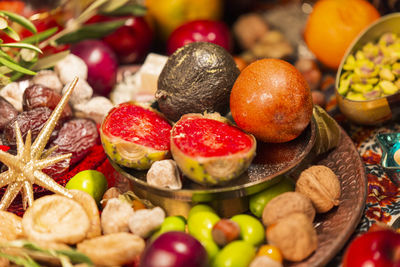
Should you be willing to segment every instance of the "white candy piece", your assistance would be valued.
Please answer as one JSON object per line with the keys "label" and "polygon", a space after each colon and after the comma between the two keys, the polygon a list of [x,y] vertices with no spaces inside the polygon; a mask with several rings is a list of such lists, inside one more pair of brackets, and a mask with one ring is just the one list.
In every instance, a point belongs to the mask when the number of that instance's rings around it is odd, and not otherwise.
{"label": "white candy piece", "polygon": [[87,65],[85,63],[81,58],[72,54],[69,54],[63,59],[58,62],[57,63],[54,67],[54,69],[58,75],[60,79],[63,84],[66,84],[72,81],[75,77],[79,77],[81,81],[82,80],[86,80],[87,79],[88,71]]}
{"label": "white candy piece", "polygon": [[58,93],[61,94],[61,93],[63,86],[59,78],[55,72],[50,70],[42,70],[37,73],[32,79],[33,84],[38,84],[52,89]]}
{"label": "white candy piece", "polygon": [[[93,90],[91,86],[85,81],[87,80],[79,79],[75,88],[70,98],[70,103],[74,106],[78,104],[86,102],[91,98],[93,94]],[[69,87],[70,82],[64,86],[62,93],[64,96],[64,94]]]}
{"label": "white candy piece", "polygon": [[140,92],[149,94],[154,95],[157,89],[158,78],[169,57],[153,53],[150,53],[146,58],[142,66],[139,70],[135,75],[136,81],[139,88]]}
{"label": "white candy piece", "polygon": [[81,103],[78,104],[73,106],[75,110],[75,115],[78,117],[84,117],[93,119],[96,123],[101,123],[106,115],[108,114],[109,110],[113,108],[113,104],[112,103],[108,98],[101,96],[92,97],[89,101]]}
{"label": "white candy piece", "polygon": [[153,163],[150,169],[148,170],[146,178],[147,179],[147,183],[154,186],[167,188],[174,189],[182,189],[182,183],[180,178],[180,174],[176,162],[173,160],[161,160]]}
{"label": "white candy piece", "polygon": [[142,209],[135,211],[133,215],[129,219],[129,228],[132,233],[141,237],[144,238],[148,237],[151,233],[159,228],[163,222],[165,218],[165,212],[160,207],[156,207],[152,209]]}
{"label": "white candy piece", "polygon": [[0,90],[0,96],[1,96],[14,106],[14,108],[18,110],[18,111],[22,111],[22,106],[23,94],[26,88],[30,86],[31,85],[29,80],[23,80],[25,81],[17,82],[13,82],[8,84]]}
{"label": "white candy piece", "polygon": [[128,203],[121,200],[117,198],[112,198],[107,201],[107,204],[103,211],[101,215],[101,226],[103,234],[108,234],[122,232],[129,232],[129,228],[128,224],[130,219],[134,214],[134,210]]}

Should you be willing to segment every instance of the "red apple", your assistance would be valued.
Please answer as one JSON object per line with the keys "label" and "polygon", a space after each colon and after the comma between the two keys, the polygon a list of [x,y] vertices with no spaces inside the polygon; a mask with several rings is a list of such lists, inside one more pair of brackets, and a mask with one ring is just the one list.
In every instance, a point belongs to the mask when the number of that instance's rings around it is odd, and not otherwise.
{"label": "red apple", "polygon": [[347,249],[343,258],[343,267],[359,267],[363,266],[374,267],[396,267],[400,266],[400,234],[392,230],[379,230],[375,231],[370,231],[359,236],[353,240]]}
{"label": "red apple", "polygon": [[230,53],[232,49],[232,40],[229,29],[225,23],[219,21],[203,20],[195,20],[186,23],[182,25],[173,31],[168,39],[167,44],[167,54],[170,55],[176,50],[180,47],[192,42],[210,42],[219,45],[223,47]]}
{"label": "red apple", "polygon": [[120,17],[113,17],[96,15],[86,23],[102,22],[120,19],[126,19],[125,25],[122,26],[102,39],[110,46],[117,56],[119,63],[136,63],[141,61],[144,59],[150,48],[153,40],[153,32],[146,21],[143,17],[126,16]]}

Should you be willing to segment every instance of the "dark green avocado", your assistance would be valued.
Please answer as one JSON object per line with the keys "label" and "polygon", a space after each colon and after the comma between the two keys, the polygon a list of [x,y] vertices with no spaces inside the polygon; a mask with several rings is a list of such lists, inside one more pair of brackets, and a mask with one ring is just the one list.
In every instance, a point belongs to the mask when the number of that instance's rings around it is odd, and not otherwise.
{"label": "dark green avocado", "polygon": [[170,56],[165,65],[158,79],[158,87],[155,95],[160,111],[169,119],[176,122],[183,115],[189,113],[218,112],[224,116],[229,110],[229,98],[232,87],[240,72],[236,65],[232,56],[222,47],[211,43],[203,42],[193,42],[182,47]]}

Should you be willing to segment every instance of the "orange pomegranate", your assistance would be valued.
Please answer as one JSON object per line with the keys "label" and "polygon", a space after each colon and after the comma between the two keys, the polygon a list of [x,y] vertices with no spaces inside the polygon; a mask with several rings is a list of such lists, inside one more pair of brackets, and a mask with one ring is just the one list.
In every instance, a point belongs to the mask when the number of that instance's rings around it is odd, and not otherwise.
{"label": "orange pomegranate", "polygon": [[305,29],[304,38],[309,48],[321,62],[329,68],[336,69],[339,67],[341,60],[350,44],[357,36],[365,28],[381,16],[374,6],[365,0],[319,0],[314,6],[312,13],[309,15]]}
{"label": "orange pomegranate", "polygon": [[283,60],[275,59],[263,59],[254,62],[245,68],[238,77],[233,86],[230,97],[230,107],[233,119],[239,127],[252,134],[262,141],[266,142],[277,143],[286,142],[294,139],[299,136],[309,123],[312,115],[312,103],[311,92],[304,78],[298,70],[292,65]]}

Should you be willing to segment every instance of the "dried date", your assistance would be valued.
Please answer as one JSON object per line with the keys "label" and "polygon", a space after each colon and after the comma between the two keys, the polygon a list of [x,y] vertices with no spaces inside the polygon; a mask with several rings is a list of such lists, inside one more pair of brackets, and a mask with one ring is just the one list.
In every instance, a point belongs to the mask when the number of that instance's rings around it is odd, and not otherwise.
{"label": "dried date", "polygon": [[4,98],[0,96],[0,132],[2,132],[6,125],[18,115],[18,112],[11,103],[10,103]]}
{"label": "dried date", "polygon": [[[27,111],[22,112],[16,116],[13,120],[8,123],[4,129],[2,137],[3,144],[11,147],[15,149],[16,143],[16,137],[14,132],[14,128],[15,122],[17,122],[21,131],[22,135],[24,139],[29,130],[31,130],[32,136],[33,141],[37,136],[50,116],[52,112],[52,110],[46,107],[39,107],[34,109]],[[56,125],[54,130],[49,140],[53,140],[57,137],[58,131],[61,128],[62,122],[59,121]]]}
{"label": "dried date", "polygon": [[54,153],[61,154],[72,153],[71,162],[71,166],[73,166],[82,159],[89,153],[91,148],[98,142],[99,137],[96,125],[92,120],[86,119],[72,119],[72,120],[65,122],[59,132],[57,137],[50,146],[58,145],[58,149]]}
{"label": "dried date", "polygon": [[[47,107],[53,110],[57,105],[62,98],[61,94],[58,93],[52,89],[42,85],[38,84],[30,85],[24,92],[23,97],[23,110],[31,110],[38,107]],[[61,118],[63,119],[72,118],[72,110],[68,103],[64,109]]]}

